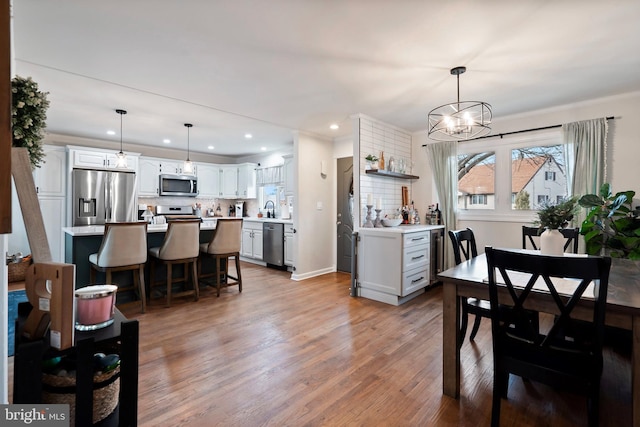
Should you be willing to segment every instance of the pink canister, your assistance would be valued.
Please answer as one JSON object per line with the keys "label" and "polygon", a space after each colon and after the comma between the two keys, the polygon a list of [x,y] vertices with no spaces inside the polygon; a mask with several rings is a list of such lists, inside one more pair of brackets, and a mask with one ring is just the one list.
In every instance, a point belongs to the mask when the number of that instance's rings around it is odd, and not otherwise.
{"label": "pink canister", "polygon": [[117,286],[113,285],[93,285],[77,289],[75,292],[76,304],[76,317],[75,328],[82,331],[99,329],[111,325],[113,322]]}

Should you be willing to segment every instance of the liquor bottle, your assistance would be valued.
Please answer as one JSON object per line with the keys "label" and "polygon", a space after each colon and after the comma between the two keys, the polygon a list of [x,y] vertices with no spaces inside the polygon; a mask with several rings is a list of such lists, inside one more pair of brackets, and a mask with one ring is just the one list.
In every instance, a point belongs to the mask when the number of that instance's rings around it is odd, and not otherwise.
{"label": "liquor bottle", "polygon": [[385,164],[384,153],[382,150],[380,153],[379,165],[379,169],[383,171],[385,170]]}
{"label": "liquor bottle", "polygon": [[435,217],[436,221],[435,224],[437,225],[441,225],[442,220],[441,217],[441,212],[439,209],[439,205],[440,204],[436,203],[436,207],[434,211],[435,213]]}

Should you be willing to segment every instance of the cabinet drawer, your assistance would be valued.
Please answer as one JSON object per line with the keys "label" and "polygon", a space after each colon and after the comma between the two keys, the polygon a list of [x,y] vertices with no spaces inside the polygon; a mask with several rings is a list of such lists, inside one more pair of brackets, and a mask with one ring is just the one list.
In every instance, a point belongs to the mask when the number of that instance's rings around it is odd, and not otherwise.
{"label": "cabinet drawer", "polygon": [[403,246],[405,249],[419,245],[427,244],[429,243],[430,233],[427,231],[419,231],[421,232],[410,233],[404,234],[403,239]]}
{"label": "cabinet drawer", "polygon": [[404,249],[403,254],[403,262],[402,271],[407,271],[415,269],[420,267],[424,268],[429,262],[428,251],[429,247],[428,244],[422,244],[415,246],[411,246]]}
{"label": "cabinet drawer", "polygon": [[403,273],[401,296],[405,296],[417,290],[427,287],[429,284],[429,272],[428,265],[424,268],[420,268],[413,270],[408,271]]}

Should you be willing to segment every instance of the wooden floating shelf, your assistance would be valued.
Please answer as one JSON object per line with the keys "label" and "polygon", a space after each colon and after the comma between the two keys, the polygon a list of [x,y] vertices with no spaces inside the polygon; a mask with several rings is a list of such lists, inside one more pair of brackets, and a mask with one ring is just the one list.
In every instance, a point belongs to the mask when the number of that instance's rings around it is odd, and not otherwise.
{"label": "wooden floating shelf", "polygon": [[383,177],[395,178],[404,179],[419,179],[419,177],[414,175],[405,174],[401,173],[388,171],[384,170],[369,169],[364,171],[367,174],[375,175]]}

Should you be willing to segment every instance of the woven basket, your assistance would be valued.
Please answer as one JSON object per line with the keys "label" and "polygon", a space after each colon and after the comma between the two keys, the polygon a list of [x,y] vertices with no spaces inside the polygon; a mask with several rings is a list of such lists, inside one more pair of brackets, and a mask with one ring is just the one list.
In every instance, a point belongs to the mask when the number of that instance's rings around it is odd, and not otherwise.
{"label": "woven basket", "polygon": [[[118,404],[120,388],[120,367],[106,373],[95,373],[93,380],[94,387],[93,394],[93,425],[107,417],[114,411]],[[43,389],[42,402],[52,404],[68,404],[70,409],[70,426],[75,425],[76,387],[76,377],[59,376],[48,374],[43,374]]]}
{"label": "woven basket", "polygon": [[24,281],[26,272],[28,268],[31,264],[31,256],[26,256],[28,257],[24,257],[22,261],[16,263],[12,262],[7,265],[8,269],[8,283]]}

